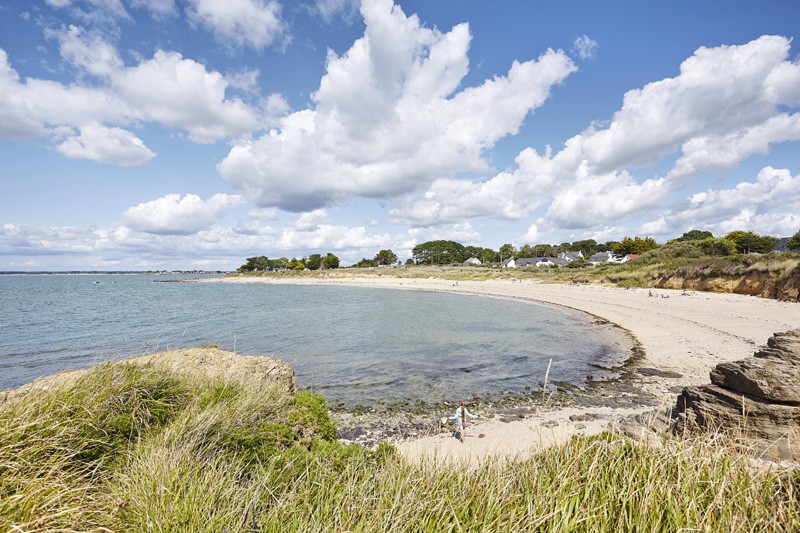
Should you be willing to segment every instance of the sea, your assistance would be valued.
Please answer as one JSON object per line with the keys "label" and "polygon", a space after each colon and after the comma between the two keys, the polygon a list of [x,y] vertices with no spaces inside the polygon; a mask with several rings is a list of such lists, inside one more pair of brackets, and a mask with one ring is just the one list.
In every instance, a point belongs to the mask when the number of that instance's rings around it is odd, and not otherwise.
{"label": "sea", "polygon": [[62,370],[88,367],[102,362],[209,343],[243,355],[268,355],[288,361],[296,370],[298,385],[323,394],[329,401],[348,406],[411,401],[435,402],[489,395],[525,394],[541,389],[547,372],[549,383],[567,383],[576,387],[612,378],[630,353],[621,333],[598,323],[592,317],[561,308],[510,299],[448,293],[339,286],[176,282],[204,277],[194,275],[106,274],[53,274],[45,275],[0,275],[0,390],[12,388]]}

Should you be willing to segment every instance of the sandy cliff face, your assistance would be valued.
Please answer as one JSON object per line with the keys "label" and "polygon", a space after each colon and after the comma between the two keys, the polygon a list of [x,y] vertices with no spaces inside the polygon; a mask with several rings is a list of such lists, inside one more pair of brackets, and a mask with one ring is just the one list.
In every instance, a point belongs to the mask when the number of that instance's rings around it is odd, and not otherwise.
{"label": "sandy cliff face", "polygon": [[800,266],[791,269],[772,271],[742,268],[738,269],[711,268],[703,270],[688,270],[680,269],[671,273],[660,273],[655,280],[655,287],[663,288],[743,294],[786,301],[800,301]]}

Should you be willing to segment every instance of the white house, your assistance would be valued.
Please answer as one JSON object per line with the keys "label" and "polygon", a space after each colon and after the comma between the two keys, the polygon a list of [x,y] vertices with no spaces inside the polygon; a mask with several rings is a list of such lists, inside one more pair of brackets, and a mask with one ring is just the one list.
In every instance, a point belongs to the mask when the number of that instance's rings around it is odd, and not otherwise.
{"label": "white house", "polygon": [[602,263],[613,262],[614,258],[613,254],[609,250],[604,252],[599,252],[592,255],[588,260],[591,264],[598,264]]}
{"label": "white house", "polygon": [[581,251],[573,252],[569,251],[567,252],[561,252],[558,256],[559,259],[565,259],[570,262],[578,260],[584,258],[584,257]]}
{"label": "white house", "polygon": [[465,266],[479,266],[482,264],[480,260],[474,257],[468,259],[462,264]]}

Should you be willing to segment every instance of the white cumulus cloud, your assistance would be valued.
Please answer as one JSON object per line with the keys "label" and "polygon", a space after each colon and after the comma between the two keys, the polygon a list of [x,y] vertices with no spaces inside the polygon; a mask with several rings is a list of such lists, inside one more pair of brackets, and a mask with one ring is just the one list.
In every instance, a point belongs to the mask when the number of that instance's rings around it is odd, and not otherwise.
{"label": "white cumulus cloud", "polygon": [[104,163],[111,163],[122,166],[132,167],[145,165],[155,156],[136,135],[123,129],[115,127],[109,128],[95,123],[82,126],[78,135],[71,135],[56,148],[58,152],[68,157],[86,159]]}
{"label": "white cumulus cloud", "polygon": [[211,227],[217,220],[242,202],[242,198],[237,195],[229,195],[218,193],[204,201],[198,195],[188,194],[183,197],[179,194],[170,194],[152,201],[139,204],[126,210],[122,218],[124,225],[129,228],[147,233],[169,235],[191,235]]}
{"label": "white cumulus cloud", "polygon": [[528,113],[545,102],[552,88],[577,69],[564,52],[545,51],[537,60],[514,62],[506,76],[496,76],[477,87],[459,88],[468,70],[469,26],[462,24],[445,33],[422,26],[417,16],[408,16],[389,0],[366,0],[360,8],[366,24],[365,34],[341,57],[329,51],[326,73],[313,97],[316,107],[286,115],[275,130],[257,139],[236,144],[217,169],[233,185],[258,204],[305,212],[347,196],[390,197],[462,171],[482,171],[488,168],[483,154],[501,138],[517,132]]}
{"label": "white cumulus cloud", "polygon": [[224,44],[234,44],[240,47],[250,47],[256,49],[262,49],[283,35],[285,30],[283,22],[280,17],[281,7],[280,3],[274,0],[188,0],[187,13],[190,21],[210,31],[218,41]]}

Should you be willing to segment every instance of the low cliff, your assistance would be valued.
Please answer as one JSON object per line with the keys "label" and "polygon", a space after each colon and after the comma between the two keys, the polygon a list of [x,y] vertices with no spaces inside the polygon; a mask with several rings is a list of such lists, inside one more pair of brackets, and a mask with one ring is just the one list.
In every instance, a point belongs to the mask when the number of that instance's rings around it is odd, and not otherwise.
{"label": "low cliff", "polygon": [[736,293],[786,301],[800,301],[800,264],[795,260],[771,261],[755,261],[751,263],[742,263],[724,259],[716,259],[682,266],[672,270],[663,269],[654,273],[655,278],[653,286],[658,288],[681,289],[700,291]]}

